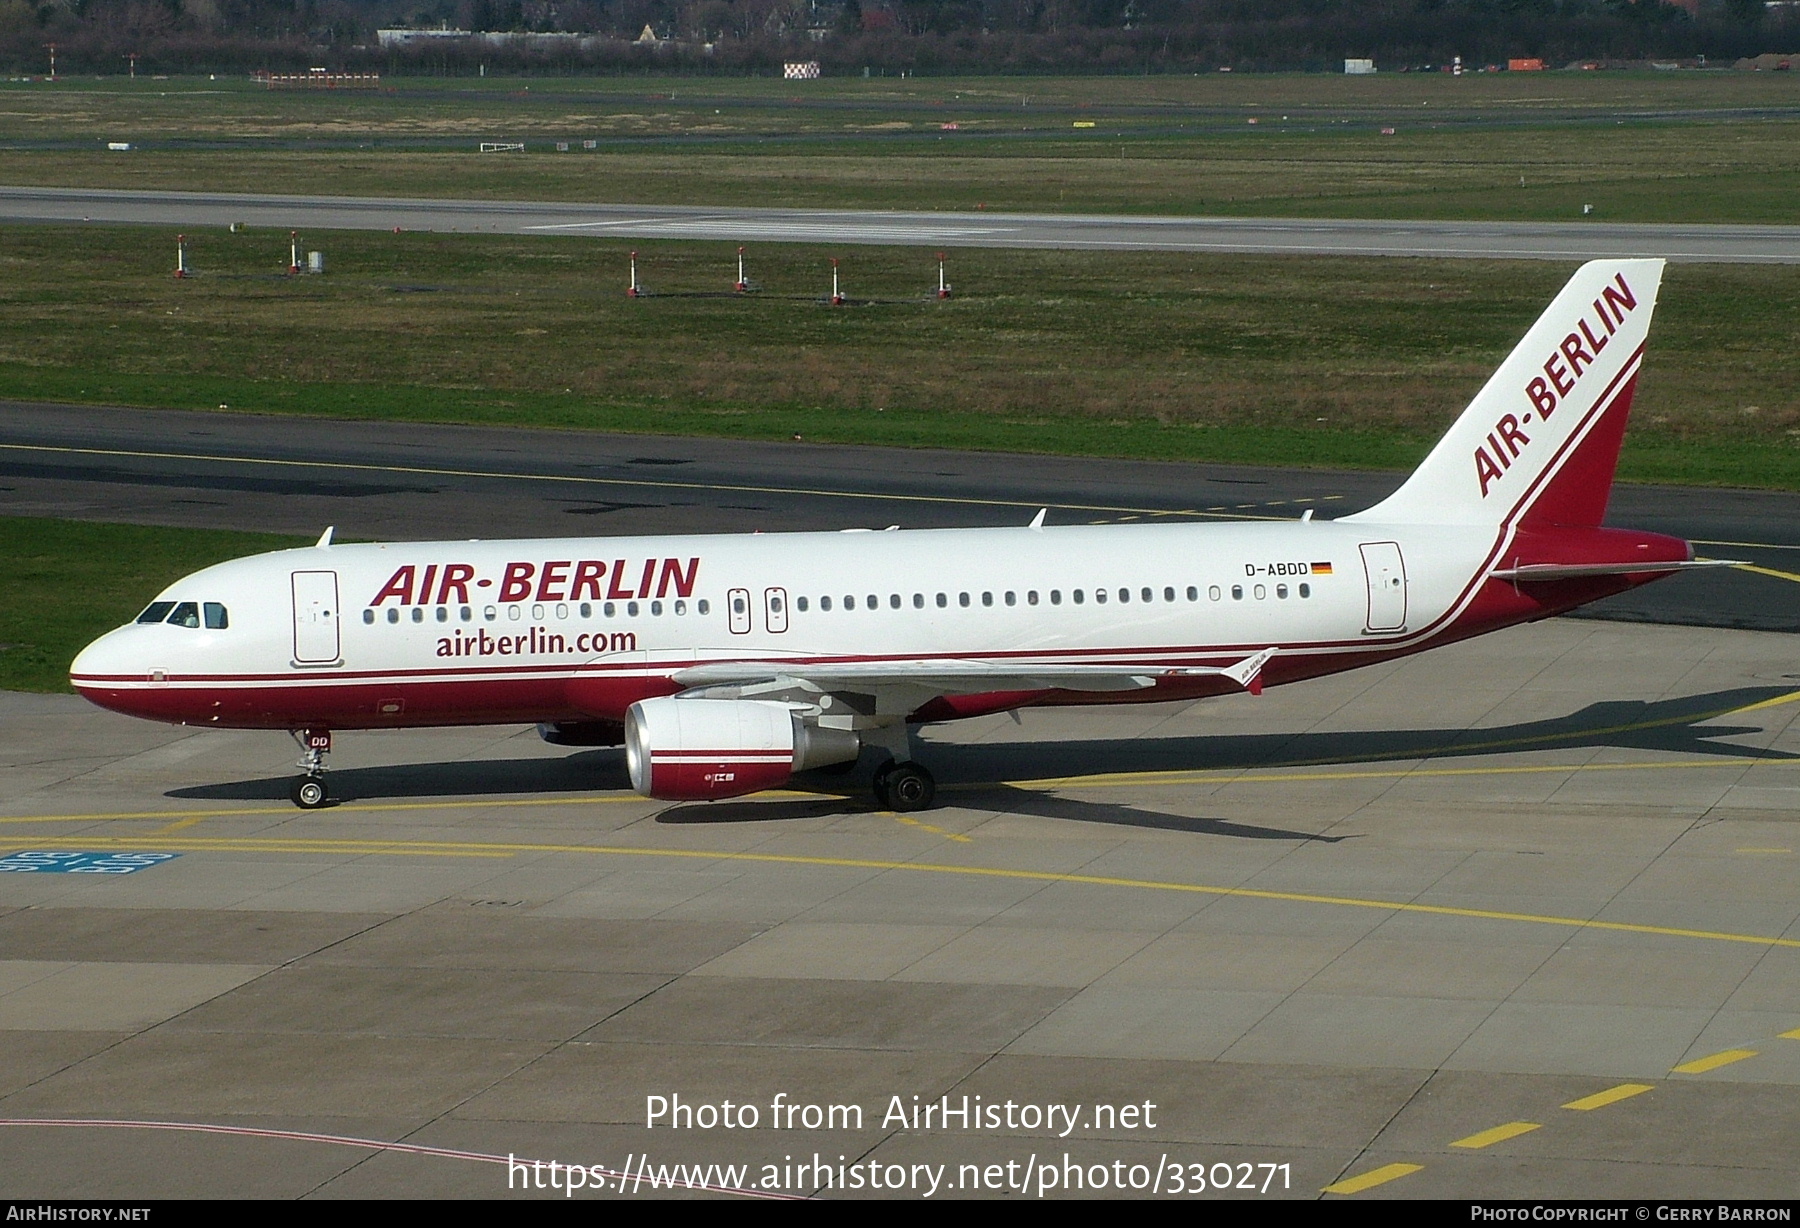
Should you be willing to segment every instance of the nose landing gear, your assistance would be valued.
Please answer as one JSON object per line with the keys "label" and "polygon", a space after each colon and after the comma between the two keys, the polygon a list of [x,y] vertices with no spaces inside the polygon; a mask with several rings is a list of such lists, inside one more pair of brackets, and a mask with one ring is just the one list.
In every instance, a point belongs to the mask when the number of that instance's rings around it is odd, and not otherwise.
{"label": "nose landing gear", "polygon": [[331,734],[329,730],[291,730],[292,735],[303,750],[302,758],[297,765],[305,773],[291,782],[290,797],[294,804],[303,809],[316,809],[327,805],[330,799],[329,792],[323,778],[326,769],[325,760],[331,748]]}

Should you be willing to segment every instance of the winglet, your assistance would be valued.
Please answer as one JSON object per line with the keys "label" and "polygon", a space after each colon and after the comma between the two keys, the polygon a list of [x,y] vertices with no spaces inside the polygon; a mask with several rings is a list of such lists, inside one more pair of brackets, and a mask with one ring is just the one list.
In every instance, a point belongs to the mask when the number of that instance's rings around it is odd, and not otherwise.
{"label": "winglet", "polygon": [[1263,689],[1262,670],[1278,651],[1277,647],[1270,647],[1240,661],[1221,672],[1253,695],[1260,695]]}
{"label": "winglet", "polygon": [[1032,520],[1028,526],[1031,530],[1040,531],[1044,526],[1047,513],[1047,508],[1041,508]]}
{"label": "winglet", "polygon": [[332,539],[335,526],[328,526],[315,544],[315,548],[320,549],[328,549],[332,544]]}

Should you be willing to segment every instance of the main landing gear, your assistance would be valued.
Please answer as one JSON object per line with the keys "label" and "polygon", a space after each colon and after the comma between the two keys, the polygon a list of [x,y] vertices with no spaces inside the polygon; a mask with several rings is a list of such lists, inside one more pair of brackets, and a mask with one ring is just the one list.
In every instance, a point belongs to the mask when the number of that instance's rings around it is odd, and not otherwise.
{"label": "main landing gear", "polygon": [[915,762],[897,762],[890,760],[876,771],[873,781],[873,790],[878,803],[885,808],[903,813],[930,809],[935,797],[935,782],[931,774],[921,765]]}
{"label": "main landing gear", "polygon": [[303,809],[318,809],[328,804],[330,797],[323,776],[326,769],[325,759],[331,748],[331,731],[307,729],[290,731],[304,753],[298,765],[305,774],[294,779],[290,788],[290,796],[295,805]]}

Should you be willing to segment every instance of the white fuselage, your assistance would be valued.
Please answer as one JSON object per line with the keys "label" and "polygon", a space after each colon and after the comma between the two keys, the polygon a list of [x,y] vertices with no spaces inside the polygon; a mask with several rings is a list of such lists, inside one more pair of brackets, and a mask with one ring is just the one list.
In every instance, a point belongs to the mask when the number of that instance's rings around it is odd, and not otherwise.
{"label": "white fuselage", "polygon": [[168,587],[157,602],[215,604],[228,611],[225,629],[158,623],[128,625],[94,643],[73,665],[76,686],[107,705],[189,723],[292,728],[619,718],[637,697],[670,693],[669,674],[694,663],[737,660],[854,661],[957,659],[1176,665],[1210,663],[1275,646],[1284,668],[1270,670],[1270,682],[1330,671],[1424,645],[1468,603],[1497,546],[1491,529],[1298,522],[1196,525],[1192,524],[339,545],[266,554],[205,569]]}

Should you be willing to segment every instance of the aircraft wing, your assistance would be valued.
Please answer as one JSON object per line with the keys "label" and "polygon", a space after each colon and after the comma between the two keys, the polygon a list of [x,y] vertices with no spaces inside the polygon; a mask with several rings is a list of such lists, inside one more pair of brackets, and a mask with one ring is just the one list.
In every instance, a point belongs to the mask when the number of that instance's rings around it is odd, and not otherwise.
{"label": "aircraft wing", "polygon": [[700,664],[675,672],[672,680],[691,689],[796,686],[812,692],[898,688],[944,694],[1023,690],[1127,691],[1151,687],[1160,679],[1224,676],[1246,689],[1260,690],[1260,671],[1277,650],[1271,647],[1225,667],[1042,663],[969,659],[931,659],[841,663],[792,660],[738,661]]}
{"label": "aircraft wing", "polygon": [[1656,573],[1668,573],[1694,569],[1739,566],[1739,560],[1707,560],[1594,563],[1556,563],[1528,564],[1494,570],[1488,574],[1492,578],[1517,582],[1548,581],[1593,577]]}

